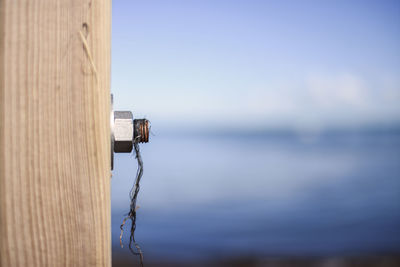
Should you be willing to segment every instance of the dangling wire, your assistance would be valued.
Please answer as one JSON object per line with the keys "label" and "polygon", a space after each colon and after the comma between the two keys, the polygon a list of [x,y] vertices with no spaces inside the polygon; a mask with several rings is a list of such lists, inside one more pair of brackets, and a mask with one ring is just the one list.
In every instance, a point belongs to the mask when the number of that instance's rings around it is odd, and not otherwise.
{"label": "dangling wire", "polygon": [[[130,192],[130,200],[131,198],[130,207],[130,211],[124,219],[120,227],[121,231],[120,238],[120,244],[123,248],[122,240],[123,232],[124,232],[123,228],[127,220],[130,219],[131,221],[131,231],[129,244],[129,248],[131,252],[135,255],[140,255],[140,266],[143,267],[143,254],[140,247],[135,239],[136,219],[136,212],[137,208],[136,204],[137,198],[140,188],[140,181],[142,177],[143,173],[143,163],[140,152],[139,145],[140,139],[140,135],[135,138],[134,143],[134,147],[138,164],[138,168],[137,170],[135,183],[133,187]],[[132,247],[135,246],[136,250]]]}

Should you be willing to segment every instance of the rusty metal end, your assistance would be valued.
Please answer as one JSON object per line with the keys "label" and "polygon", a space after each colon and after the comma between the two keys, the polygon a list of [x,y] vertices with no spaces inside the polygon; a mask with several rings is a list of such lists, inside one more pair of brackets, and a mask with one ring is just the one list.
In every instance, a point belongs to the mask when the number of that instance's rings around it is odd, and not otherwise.
{"label": "rusty metal end", "polygon": [[147,143],[149,140],[149,121],[146,119],[135,119],[134,122],[134,142],[141,143]]}

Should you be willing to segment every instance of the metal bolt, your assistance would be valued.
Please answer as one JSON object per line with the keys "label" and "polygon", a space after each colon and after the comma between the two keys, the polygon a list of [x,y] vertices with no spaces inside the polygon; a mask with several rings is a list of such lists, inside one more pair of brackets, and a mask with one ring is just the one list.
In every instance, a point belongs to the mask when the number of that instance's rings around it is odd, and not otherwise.
{"label": "metal bolt", "polygon": [[114,111],[114,152],[119,153],[128,153],[132,151],[133,147],[134,136],[133,117],[132,112],[128,111]]}
{"label": "metal bolt", "polygon": [[113,98],[111,94],[111,113],[110,117],[111,121],[110,125],[111,127],[111,169],[113,169],[113,153],[129,153],[132,151],[134,143],[147,143],[149,140],[149,121],[145,119],[133,119],[133,115],[131,111],[113,111],[112,107],[113,105]]}
{"label": "metal bolt", "polygon": [[145,119],[135,119],[134,122],[134,142],[143,143],[147,143],[149,140],[149,121]]}
{"label": "metal bolt", "polygon": [[137,119],[133,120],[132,112],[128,111],[114,111],[114,152],[119,153],[129,153],[132,151],[134,142],[141,143],[147,143],[149,140],[149,124],[148,120],[144,119]]}

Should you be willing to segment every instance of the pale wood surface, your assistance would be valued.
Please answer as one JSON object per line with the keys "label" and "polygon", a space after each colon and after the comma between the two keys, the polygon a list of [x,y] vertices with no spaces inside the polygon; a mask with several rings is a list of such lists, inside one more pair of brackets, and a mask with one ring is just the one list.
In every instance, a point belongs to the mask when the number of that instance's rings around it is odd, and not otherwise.
{"label": "pale wood surface", "polygon": [[0,0],[0,192],[0,266],[107,266],[111,265],[110,214],[110,140],[109,136],[111,0]]}

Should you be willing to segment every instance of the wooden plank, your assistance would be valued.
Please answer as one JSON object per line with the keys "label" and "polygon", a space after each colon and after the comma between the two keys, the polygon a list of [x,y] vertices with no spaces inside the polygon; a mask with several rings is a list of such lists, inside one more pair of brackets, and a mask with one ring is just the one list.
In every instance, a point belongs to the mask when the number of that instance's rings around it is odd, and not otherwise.
{"label": "wooden plank", "polygon": [[0,266],[107,266],[111,265],[110,200],[110,135],[109,123],[110,101],[110,57],[111,1],[107,0],[0,0],[0,173]]}

